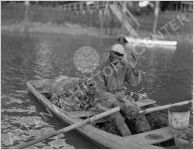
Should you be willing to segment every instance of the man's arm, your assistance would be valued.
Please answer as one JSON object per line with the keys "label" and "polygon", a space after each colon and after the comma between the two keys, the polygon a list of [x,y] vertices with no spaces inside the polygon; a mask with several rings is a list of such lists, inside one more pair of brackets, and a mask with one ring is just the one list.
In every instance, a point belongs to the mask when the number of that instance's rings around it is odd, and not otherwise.
{"label": "man's arm", "polygon": [[125,61],[123,61],[123,63],[125,67],[126,82],[130,82],[128,83],[133,86],[137,86],[141,81],[141,77],[139,72],[136,67],[134,68],[130,65],[131,64]]}

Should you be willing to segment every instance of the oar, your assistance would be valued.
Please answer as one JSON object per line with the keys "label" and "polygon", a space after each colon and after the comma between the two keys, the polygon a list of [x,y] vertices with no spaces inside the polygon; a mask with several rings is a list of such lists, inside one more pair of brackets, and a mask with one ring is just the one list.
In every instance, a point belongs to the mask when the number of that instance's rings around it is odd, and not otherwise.
{"label": "oar", "polygon": [[40,142],[49,138],[56,135],[67,132],[72,130],[83,126],[87,124],[87,123],[91,123],[97,120],[112,114],[116,112],[119,112],[120,111],[120,107],[116,107],[114,108],[109,110],[94,116],[89,118],[82,121],[80,121],[76,123],[64,128],[54,132],[48,134],[38,138],[32,141],[22,144],[21,144],[15,148],[17,149],[21,149],[32,145],[36,143]]}
{"label": "oar", "polygon": [[[120,107],[115,107],[115,108],[108,110],[107,110],[104,112],[89,118],[74,124],[59,130],[49,134],[43,136],[27,143],[22,144],[18,146],[17,145],[17,149],[21,149],[27,147],[44,140],[56,135],[67,132],[72,130],[83,126],[88,123],[91,123],[97,120],[112,114],[120,111]],[[170,104],[162,106],[159,106],[151,108],[144,110],[139,111],[139,113],[149,113],[161,110],[167,109],[171,107],[184,105],[188,104],[192,102],[192,100],[188,100],[188,101],[179,102],[179,103]],[[103,106],[102,108],[104,109]]]}
{"label": "oar", "polygon": [[[150,108],[144,110],[140,110],[139,113],[140,114],[144,113],[143,114],[151,113],[157,111],[168,109],[172,107],[185,105],[193,102],[193,100],[188,100],[186,101],[179,102],[177,103],[164,105],[162,106],[158,106]],[[104,111],[110,110],[106,107],[101,106],[103,105],[97,105],[99,109],[100,109]],[[131,102],[127,103],[130,104],[130,103]]]}

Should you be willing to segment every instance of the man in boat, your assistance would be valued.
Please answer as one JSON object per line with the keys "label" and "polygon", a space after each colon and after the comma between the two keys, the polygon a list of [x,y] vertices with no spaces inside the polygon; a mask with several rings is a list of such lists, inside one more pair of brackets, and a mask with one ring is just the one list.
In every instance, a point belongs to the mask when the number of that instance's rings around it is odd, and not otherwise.
{"label": "man in boat", "polygon": [[134,53],[132,45],[129,43],[126,36],[119,36],[117,40],[118,44],[121,44],[124,48],[127,55],[126,56],[126,60],[127,58],[129,62],[131,67],[134,68],[135,68],[135,67],[137,64],[137,59],[135,53]]}
{"label": "man in boat", "polygon": [[136,68],[132,68],[127,60],[125,56],[125,51],[123,46],[119,44],[116,44],[111,47],[110,52],[109,58],[101,65],[96,69],[97,76],[96,74],[95,79],[97,85],[96,86],[96,91],[100,101],[101,99],[100,105],[107,106],[105,107],[111,108],[117,106],[122,106],[121,108],[121,112],[115,113],[116,114],[110,116],[109,118],[114,122],[118,130],[122,136],[126,136],[131,135],[131,132],[129,128],[125,122],[125,118],[129,119],[134,119],[136,120],[135,127],[136,132],[139,133],[144,132],[150,130],[150,127],[146,119],[145,115],[139,114],[137,113],[140,109],[136,104],[132,103],[129,106],[123,105],[125,100],[122,98],[125,96],[125,92],[126,90],[125,86],[128,82],[131,85],[135,86],[139,84],[141,79],[141,78]]}

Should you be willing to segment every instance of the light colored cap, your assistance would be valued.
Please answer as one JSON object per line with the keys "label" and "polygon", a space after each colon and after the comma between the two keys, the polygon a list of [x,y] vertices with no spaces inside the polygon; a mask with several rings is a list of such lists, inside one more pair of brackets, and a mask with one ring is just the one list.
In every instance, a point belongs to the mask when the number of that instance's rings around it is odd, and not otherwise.
{"label": "light colored cap", "polygon": [[112,51],[125,55],[125,51],[123,46],[120,44],[115,44],[111,47],[111,51]]}

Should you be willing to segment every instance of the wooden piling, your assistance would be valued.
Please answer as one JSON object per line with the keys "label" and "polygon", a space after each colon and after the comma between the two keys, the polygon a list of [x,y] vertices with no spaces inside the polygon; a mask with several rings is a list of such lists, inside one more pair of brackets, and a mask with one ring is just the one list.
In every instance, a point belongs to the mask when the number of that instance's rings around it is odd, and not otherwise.
{"label": "wooden piling", "polygon": [[153,24],[153,34],[157,33],[156,32],[158,22],[159,10],[160,12],[159,8],[160,9],[159,5],[160,7],[160,2],[158,1],[154,2],[156,3],[154,14],[155,18]]}
{"label": "wooden piling", "polygon": [[99,14],[100,26],[100,32],[103,33],[103,30],[104,22],[102,9],[99,10]]}
{"label": "wooden piling", "polygon": [[24,32],[28,32],[29,28],[29,16],[30,2],[29,1],[25,1],[25,8],[24,21]]}

